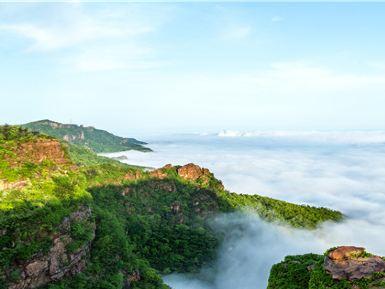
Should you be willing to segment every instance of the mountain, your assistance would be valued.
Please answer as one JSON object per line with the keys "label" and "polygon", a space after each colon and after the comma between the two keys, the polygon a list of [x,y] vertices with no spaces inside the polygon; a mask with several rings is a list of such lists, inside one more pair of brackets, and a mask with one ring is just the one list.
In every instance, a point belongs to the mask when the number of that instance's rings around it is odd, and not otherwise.
{"label": "mountain", "polygon": [[16,126],[1,126],[0,131],[0,289],[26,289],[33,288],[60,289],[119,289],[124,288],[167,289],[160,275],[175,272],[197,272],[204,264],[209,265],[214,258],[223,237],[209,227],[209,220],[217,214],[239,211],[253,211],[265,220],[284,223],[292,226],[313,229],[325,221],[340,221],[343,217],[341,213],[333,210],[293,204],[260,196],[240,195],[228,192],[209,170],[193,164],[178,166],[169,165],[150,171],[96,155],[85,146],[77,145]]}
{"label": "mountain", "polygon": [[310,254],[295,256],[288,256],[281,262],[272,267],[269,279],[268,289],[378,289],[385,288],[385,258],[371,254],[366,252],[364,248],[351,246],[340,246],[329,250],[323,255]]}
{"label": "mountain", "polygon": [[97,153],[105,153],[129,150],[136,150],[146,152],[152,151],[146,147],[145,148],[146,143],[132,138],[125,138],[114,135],[104,130],[97,129],[90,126],[86,127],[81,125],[69,124],[63,124],[49,120],[39,120],[41,121],[32,122],[22,125],[22,126],[31,130],[35,131],[64,140],[73,144],[82,145],[87,147]]}

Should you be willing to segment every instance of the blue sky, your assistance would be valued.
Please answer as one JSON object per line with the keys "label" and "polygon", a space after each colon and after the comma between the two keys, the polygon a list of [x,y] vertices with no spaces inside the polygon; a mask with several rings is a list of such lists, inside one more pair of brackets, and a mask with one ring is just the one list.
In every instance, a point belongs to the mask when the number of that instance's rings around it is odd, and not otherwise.
{"label": "blue sky", "polygon": [[8,4],[0,4],[0,122],[19,123],[45,118],[97,126],[126,135],[168,132],[216,131],[222,129],[248,130],[261,129],[297,129],[301,130],[324,129],[385,129],[385,3],[136,3]]}

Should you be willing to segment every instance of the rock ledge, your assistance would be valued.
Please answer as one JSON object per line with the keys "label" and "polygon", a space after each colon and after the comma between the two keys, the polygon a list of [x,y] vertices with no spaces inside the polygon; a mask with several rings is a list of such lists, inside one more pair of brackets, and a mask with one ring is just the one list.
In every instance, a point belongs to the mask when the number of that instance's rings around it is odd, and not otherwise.
{"label": "rock ledge", "polygon": [[325,258],[324,265],[324,270],[331,275],[333,279],[338,280],[347,280],[351,281],[358,280],[364,278],[369,278],[373,276],[373,274],[378,273],[385,272],[385,260],[378,256],[373,256],[366,253],[364,248],[360,247],[348,246],[341,246],[329,252]]}

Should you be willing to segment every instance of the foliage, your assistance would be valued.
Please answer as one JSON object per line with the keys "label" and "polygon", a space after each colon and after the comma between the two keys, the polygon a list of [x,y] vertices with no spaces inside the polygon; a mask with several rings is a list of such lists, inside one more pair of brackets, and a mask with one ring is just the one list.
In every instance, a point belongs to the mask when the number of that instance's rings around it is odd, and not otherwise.
{"label": "foliage", "polygon": [[262,196],[258,195],[250,195],[222,192],[220,195],[222,199],[227,202],[222,202],[223,207],[229,209],[248,209],[257,213],[260,217],[269,221],[276,221],[289,224],[295,227],[314,229],[320,224],[326,221],[338,221],[342,220],[343,216],[340,212],[321,207],[321,208],[304,205],[299,205]]}
{"label": "foliage", "polygon": [[310,277],[310,272],[309,268],[313,267],[319,261],[323,260],[323,256],[312,254],[305,254],[307,255],[289,256],[285,257],[284,261],[281,262],[272,266],[268,283],[267,289],[304,289],[308,288]]}
{"label": "foliage", "polygon": [[[162,272],[170,272],[174,271],[183,272],[197,271],[204,263],[210,261],[214,256],[218,240],[206,223],[204,218],[198,212],[208,212],[204,209],[217,207],[215,194],[211,194],[210,200],[204,190],[172,179],[170,180],[146,180],[124,186],[109,186],[96,188],[91,191],[97,203],[109,210],[114,209],[119,216],[126,216],[125,223],[128,238],[134,245],[134,249],[137,254],[149,261],[152,266]],[[195,205],[204,197],[206,202]],[[121,192],[128,192],[124,197]]]}

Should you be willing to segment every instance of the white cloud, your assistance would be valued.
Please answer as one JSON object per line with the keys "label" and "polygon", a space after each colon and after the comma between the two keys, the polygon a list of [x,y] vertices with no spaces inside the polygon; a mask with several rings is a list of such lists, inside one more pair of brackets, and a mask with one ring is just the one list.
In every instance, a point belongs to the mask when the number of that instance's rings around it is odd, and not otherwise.
{"label": "white cloud", "polygon": [[252,30],[251,26],[245,25],[240,25],[236,26],[232,26],[222,31],[221,36],[222,39],[231,40],[238,40],[246,38],[251,34]]}
{"label": "white cloud", "polygon": [[276,15],[277,16],[273,16],[271,19],[272,22],[280,22],[284,21],[284,18],[280,16]]}
{"label": "white cloud", "polygon": [[30,53],[49,53],[62,64],[70,64],[74,69],[92,71],[121,69],[126,68],[131,69],[151,67],[160,63],[154,64],[147,58],[153,50],[140,44],[138,38],[154,31],[156,25],[147,19],[138,17],[139,11],[112,9],[102,9],[89,11],[78,4],[76,5],[67,5],[63,9],[58,11],[52,10],[52,15],[38,19],[34,19],[14,21],[16,17],[0,21],[0,32],[13,33],[29,41],[26,45],[25,52]]}
{"label": "white cloud", "polygon": [[[303,231],[265,223],[254,216],[236,215],[218,217],[213,226],[225,233],[225,241],[221,249],[213,271],[203,270],[201,276],[190,277],[183,275],[169,276],[166,280],[177,289],[228,289],[232,288],[255,289],[265,289],[270,267],[288,254],[321,253],[331,247],[338,245],[356,245],[366,247],[369,252],[385,256],[383,242],[385,235],[385,176],[383,147],[385,131],[374,132],[346,132],[298,133],[288,132],[277,137],[273,132],[246,138],[223,138],[210,135],[170,136],[150,141],[150,146],[156,152],[148,154],[130,151],[114,154],[119,155],[125,154],[128,158],[127,163],[157,167],[167,163],[180,164],[194,162],[212,170],[228,189],[240,193],[257,193],[297,203],[303,203],[337,209],[347,215],[347,219],[339,224],[328,223],[314,231]],[[212,280],[211,284],[201,280]]]}
{"label": "white cloud", "polygon": [[66,58],[66,62],[70,64],[80,71],[101,71],[121,69],[146,69],[156,67],[163,64],[162,63],[150,60],[152,49],[145,47],[141,47],[134,44],[129,45],[117,45],[113,46],[109,45],[101,45],[97,47],[83,50],[84,51],[78,53],[75,57]]}
{"label": "white cloud", "polygon": [[133,36],[146,33],[152,30],[148,27],[132,28],[127,27],[121,28],[112,26],[110,27],[105,27],[103,23],[99,23],[91,21],[86,21],[81,23],[71,24],[71,27],[64,25],[59,28],[41,26],[33,24],[12,24],[0,25],[0,30],[3,30],[16,33],[24,37],[32,40],[32,43],[27,50],[32,51],[47,51],[75,46],[80,44],[103,39],[108,38],[112,39],[118,37]]}
{"label": "white cloud", "polygon": [[48,51],[82,45],[95,41],[108,39],[109,40],[132,37],[150,32],[154,29],[146,24],[138,23],[134,23],[124,18],[118,14],[103,12],[93,14],[85,12],[80,6],[71,6],[72,8],[62,15],[56,15],[59,18],[44,22],[37,21],[0,24],[0,30],[17,33],[21,36],[31,40],[32,42],[28,49],[30,51]]}

